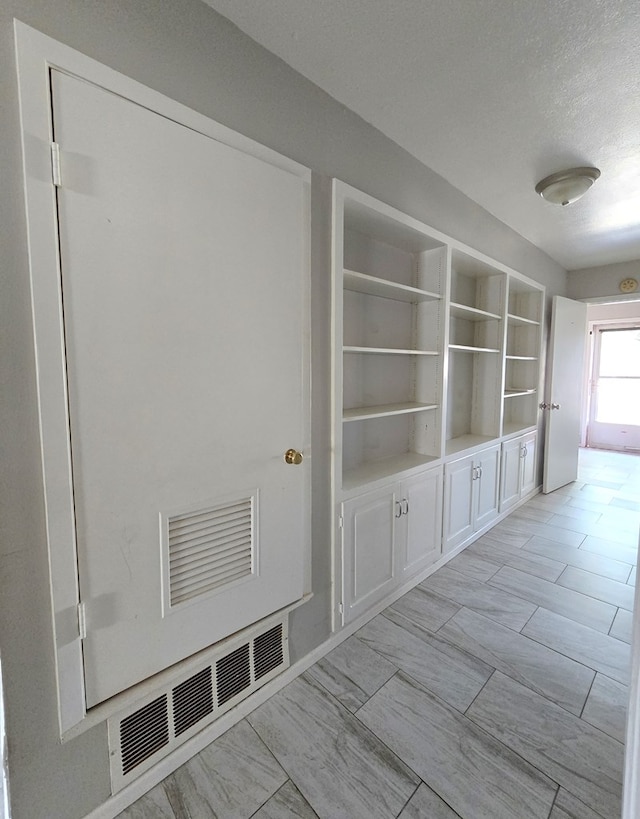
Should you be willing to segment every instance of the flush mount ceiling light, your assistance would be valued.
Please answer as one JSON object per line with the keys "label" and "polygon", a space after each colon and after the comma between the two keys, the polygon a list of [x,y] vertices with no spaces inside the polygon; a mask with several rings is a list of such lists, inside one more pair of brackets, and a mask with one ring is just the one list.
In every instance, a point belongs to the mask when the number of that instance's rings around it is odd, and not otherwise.
{"label": "flush mount ceiling light", "polygon": [[539,182],[535,187],[535,191],[546,200],[555,204],[566,205],[576,201],[583,196],[600,176],[600,172],[597,168],[589,167],[579,167],[552,174]]}

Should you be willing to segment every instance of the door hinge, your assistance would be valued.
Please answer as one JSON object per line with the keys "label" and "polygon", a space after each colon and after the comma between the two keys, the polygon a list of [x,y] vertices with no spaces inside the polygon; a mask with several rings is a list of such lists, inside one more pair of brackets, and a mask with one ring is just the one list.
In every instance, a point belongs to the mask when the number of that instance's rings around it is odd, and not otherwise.
{"label": "door hinge", "polygon": [[344,519],[342,515],[338,516],[338,525],[340,529],[343,529],[344,523]]}
{"label": "door hinge", "polygon": [[52,179],[54,186],[59,187],[61,186],[60,148],[58,143],[52,141],[51,146]]}
{"label": "door hinge", "polygon": [[342,615],[344,611],[342,603],[339,603],[338,608],[339,613]]}
{"label": "door hinge", "polygon": [[84,602],[80,602],[77,607],[78,617],[78,627],[79,635],[80,639],[86,639],[87,635],[86,620],[86,610]]}

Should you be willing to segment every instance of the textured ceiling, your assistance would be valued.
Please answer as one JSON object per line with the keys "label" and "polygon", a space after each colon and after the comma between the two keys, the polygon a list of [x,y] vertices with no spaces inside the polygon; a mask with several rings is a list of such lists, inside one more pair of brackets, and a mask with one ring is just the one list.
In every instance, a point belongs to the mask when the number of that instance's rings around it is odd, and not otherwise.
{"label": "textured ceiling", "polygon": [[[640,4],[631,0],[241,0],[205,0],[239,28],[370,123],[568,269],[640,259]],[[602,177],[584,199],[563,208],[545,202],[533,192],[536,182],[546,175],[572,166],[593,164],[602,170]]]}

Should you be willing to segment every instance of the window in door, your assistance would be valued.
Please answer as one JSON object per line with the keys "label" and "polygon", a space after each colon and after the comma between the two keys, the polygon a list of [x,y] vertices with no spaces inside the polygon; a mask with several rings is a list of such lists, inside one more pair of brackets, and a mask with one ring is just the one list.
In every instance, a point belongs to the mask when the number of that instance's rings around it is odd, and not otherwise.
{"label": "window in door", "polygon": [[610,449],[640,449],[640,324],[632,326],[614,327],[594,327],[594,349],[591,398],[588,433],[588,446]]}

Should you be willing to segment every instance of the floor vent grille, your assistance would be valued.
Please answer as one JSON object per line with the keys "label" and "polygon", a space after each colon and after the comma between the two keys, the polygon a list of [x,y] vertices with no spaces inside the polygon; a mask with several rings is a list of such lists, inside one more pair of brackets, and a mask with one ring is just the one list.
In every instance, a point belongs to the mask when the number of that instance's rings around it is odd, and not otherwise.
{"label": "floor vent grille", "polygon": [[112,792],[118,791],[184,742],[289,666],[287,620],[270,618],[265,624],[248,629],[187,661],[188,668],[159,690],[150,691],[146,698],[108,720]]}

